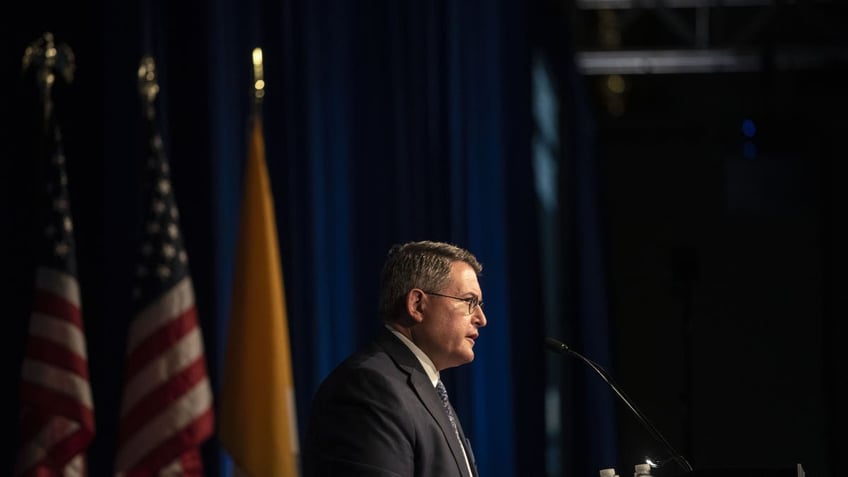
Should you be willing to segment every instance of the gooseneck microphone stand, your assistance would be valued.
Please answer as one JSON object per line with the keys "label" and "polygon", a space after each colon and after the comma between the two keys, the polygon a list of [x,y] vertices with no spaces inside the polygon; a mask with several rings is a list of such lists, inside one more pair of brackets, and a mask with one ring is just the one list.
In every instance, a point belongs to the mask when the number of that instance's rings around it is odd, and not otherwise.
{"label": "gooseneck microphone stand", "polygon": [[678,452],[674,448],[668,441],[623,392],[619,388],[605,370],[598,364],[574,350],[565,344],[551,337],[547,337],[545,341],[546,347],[551,350],[562,355],[570,355],[576,357],[597,372],[636,417],[642,425],[646,428],[653,438],[663,445],[674,461],[687,472],[691,472],[693,468],[689,462]]}

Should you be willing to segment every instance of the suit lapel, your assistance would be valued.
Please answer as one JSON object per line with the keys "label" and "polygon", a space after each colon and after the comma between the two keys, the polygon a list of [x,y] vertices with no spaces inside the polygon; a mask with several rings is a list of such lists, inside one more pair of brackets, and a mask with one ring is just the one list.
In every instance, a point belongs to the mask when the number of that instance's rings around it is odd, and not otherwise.
{"label": "suit lapel", "polygon": [[[398,367],[408,375],[408,383],[433,418],[438,424],[449,446],[460,473],[463,477],[473,477],[468,475],[468,471],[462,449],[435,389],[417,358],[408,347],[389,331],[387,330],[376,339],[392,358]],[[461,439],[465,438],[457,419]]]}

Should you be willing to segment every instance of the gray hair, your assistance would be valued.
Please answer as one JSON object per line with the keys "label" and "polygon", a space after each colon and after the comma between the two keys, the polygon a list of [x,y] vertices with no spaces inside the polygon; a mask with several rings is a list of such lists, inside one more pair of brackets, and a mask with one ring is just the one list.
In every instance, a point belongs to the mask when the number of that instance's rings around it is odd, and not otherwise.
{"label": "gray hair", "polygon": [[448,243],[428,241],[420,241],[394,245],[389,251],[382,273],[378,310],[383,322],[392,322],[402,314],[407,294],[413,287],[431,291],[440,290],[450,278],[451,267],[454,262],[465,262],[479,275],[482,270],[482,266],[473,254],[466,250]]}

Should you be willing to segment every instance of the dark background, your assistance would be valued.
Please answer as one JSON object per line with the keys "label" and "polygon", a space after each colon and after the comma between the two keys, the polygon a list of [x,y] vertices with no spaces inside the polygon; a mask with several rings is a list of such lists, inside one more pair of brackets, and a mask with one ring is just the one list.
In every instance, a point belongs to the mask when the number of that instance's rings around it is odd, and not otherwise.
{"label": "dark background", "polygon": [[[57,113],[64,131],[98,433],[89,455],[93,476],[110,474],[129,293],[140,207],[139,114],[134,74],[142,52],[153,51],[161,74],[160,119],[169,153],[215,391],[225,335],[249,95],[249,50],[263,45],[270,92],[263,109],[288,300],[300,424],[305,423],[309,397],[324,374],[373,331],[377,273],[389,244],[412,239],[449,240],[472,249],[485,264],[483,285],[490,325],[482,335],[475,364],[446,373],[464,427],[471,430],[483,475],[593,475],[604,466],[626,475],[647,456],[662,459],[668,456],[595,376],[573,360],[544,354],[541,338],[555,335],[604,365],[651,420],[696,468],[787,467],[802,462],[809,476],[841,476],[848,447],[844,436],[847,364],[844,353],[846,208],[844,136],[848,134],[845,7],[840,3],[728,2],[723,6],[681,2],[677,8],[609,2],[318,2],[217,0],[208,2],[94,2],[26,4],[0,18],[0,109],[5,117],[0,144],[3,235],[2,297],[9,327],[2,370],[14,400],[33,282],[36,106],[32,80],[19,72],[23,49],[48,29],[75,50],[77,70],[73,85],[56,87]],[[597,51],[728,51],[755,56],[755,63],[694,71],[595,71],[581,54]],[[535,113],[542,104],[556,104],[554,135],[548,138],[554,169],[541,169],[534,143],[545,131]],[[214,438],[204,448],[208,475],[227,474]],[[553,103],[539,101],[537,77],[542,70],[551,78]],[[15,429],[17,406],[5,407],[3,428]],[[554,206],[544,201],[541,184],[554,184]],[[626,87],[617,93],[608,87],[611,75],[619,74]],[[1,461],[11,470],[15,451],[10,446]],[[673,463],[656,470],[659,475],[679,475]],[[742,133],[746,119],[757,126],[752,138]]]}
{"label": "dark background", "polygon": [[[605,87],[606,75],[590,77],[593,109],[598,112],[598,145],[607,181],[605,187],[617,363],[622,382],[693,462],[717,466],[726,461],[739,466],[773,462],[778,455],[804,463],[808,475],[842,475],[840,458],[848,448],[839,430],[845,422],[845,357],[842,353],[845,273],[845,163],[842,150],[846,121],[845,65],[832,55],[844,46],[844,7],[832,3],[761,5],[749,3],[710,11],[709,46],[756,57],[757,68],[718,68],[701,71],[626,75],[626,91],[616,96]],[[620,10],[618,48],[677,49],[699,44],[698,38],[687,37],[663,11]],[[639,455],[638,423],[621,417],[622,449],[634,462]],[[577,21],[575,28],[587,51],[603,43],[591,22]],[[752,138],[742,132],[744,120],[757,125]]]}

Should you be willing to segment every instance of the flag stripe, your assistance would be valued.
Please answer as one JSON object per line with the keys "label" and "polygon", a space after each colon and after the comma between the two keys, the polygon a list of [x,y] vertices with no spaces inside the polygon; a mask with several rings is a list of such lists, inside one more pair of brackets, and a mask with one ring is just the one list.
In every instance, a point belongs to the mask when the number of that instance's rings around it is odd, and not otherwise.
{"label": "flag stripe", "polygon": [[75,461],[84,462],[82,453],[88,445],[92,438],[92,434],[90,430],[83,427],[77,422],[61,417],[53,417],[40,427],[19,451],[16,473],[26,475],[55,475],[54,469],[65,469],[63,475],[75,475],[74,466],[80,466]]}
{"label": "flag stripe", "polygon": [[[45,339],[37,335],[44,334],[46,327],[30,334],[28,354],[29,359],[39,362],[49,363],[49,365],[77,375],[84,379],[88,380],[88,371],[86,359],[69,346],[62,346],[66,343],[61,343],[54,339]],[[64,330],[71,336],[78,334],[78,330]],[[67,343],[76,343],[75,338],[70,338]]]}
{"label": "flag stripe", "polygon": [[67,273],[62,271],[44,267],[40,267],[37,272],[36,277],[36,289],[46,294],[51,294],[55,296],[60,297],[69,303],[78,310],[81,308],[80,301],[80,292],[79,285],[75,277]]}
{"label": "flag stripe", "polygon": [[127,348],[128,355],[133,353],[138,344],[170,320],[177,314],[181,314],[186,310],[195,306],[193,289],[191,277],[185,277],[171,289],[167,291],[157,300],[147,307],[136,316],[130,327]]}
{"label": "flag stripe", "polygon": [[93,402],[87,379],[78,375],[47,364],[29,359],[24,359],[22,370],[22,386],[26,392],[26,396],[36,399],[41,396],[51,401],[50,407],[57,405],[52,400],[58,399],[60,404],[64,402],[74,405],[74,409],[93,408]]}
{"label": "flag stripe", "polygon": [[34,314],[48,315],[71,323],[78,328],[82,328],[81,311],[79,307],[69,300],[67,296],[60,295],[45,291],[36,289],[34,293],[35,299],[33,310]]}
{"label": "flag stripe", "polygon": [[[66,421],[80,424],[83,429],[89,432],[94,428],[94,413],[92,409],[80,406],[72,400],[62,396],[56,397],[49,396],[50,392],[37,387],[24,385],[24,390],[38,406],[32,405],[25,406],[25,410],[21,416],[20,423],[23,440],[28,445],[33,445],[29,441],[42,432],[56,420],[62,422]],[[48,404],[56,415],[49,415],[42,411],[36,412],[39,407],[43,407]],[[39,448],[47,447],[43,442],[38,441],[34,444]],[[71,416],[70,419],[64,416]]]}
{"label": "flag stripe", "polygon": [[147,395],[138,404],[123,415],[123,424],[119,438],[122,442],[127,440],[129,436],[158,414],[164,406],[174,399],[179,398],[198,385],[202,385],[205,378],[205,359],[201,355],[197,360],[172,379],[163,383]]}
{"label": "flag stripe", "polygon": [[[192,443],[194,438],[204,436],[204,432],[209,430],[207,421],[211,416],[211,394],[207,380],[204,380],[179,399],[173,402],[154,418],[150,420],[127,440],[121,448],[117,457],[117,464],[118,470],[127,470],[141,463],[142,459],[149,460],[160,453],[167,453],[174,448],[165,444],[174,442],[185,443]],[[168,464],[168,460],[160,464]]]}
{"label": "flag stripe", "polygon": [[[19,457],[18,464],[23,469],[27,469],[42,461],[49,459],[58,462],[59,460],[57,444],[65,442],[67,438],[79,432],[80,428],[79,424],[65,418],[59,417],[50,420],[47,424],[39,428],[34,441],[30,441],[21,451]],[[73,451],[71,455],[76,454]]]}
{"label": "flag stripe", "polygon": [[203,348],[199,328],[195,328],[178,343],[157,357],[134,376],[130,376],[125,386],[124,400],[121,411],[122,417],[156,387],[175,378],[203,355]]}
{"label": "flag stripe", "polygon": [[[213,432],[214,413],[210,406],[197,420],[193,422],[191,426],[185,427],[178,433],[163,442],[152,452],[147,455],[141,462],[146,467],[157,468],[161,466],[166,465],[174,460],[174,453],[171,449],[178,447],[184,447],[204,439],[207,436]],[[201,465],[201,463],[196,447],[179,456],[180,463],[180,467],[184,467],[187,462],[191,462],[194,469],[194,475],[202,475],[201,470],[196,468]],[[190,457],[192,453],[196,456],[194,458]]]}
{"label": "flag stripe", "polygon": [[[127,359],[127,375],[131,379],[160,354],[175,346],[189,334],[193,332],[198,332],[196,308],[191,307],[178,316],[172,317],[169,321],[162,323],[160,328],[137,343]],[[200,351],[202,352],[202,344],[199,339],[193,344],[201,347]]]}
{"label": "flag stripe", "polygon": [[22,446],[30,445],[29,441],[35,437],[52,417],[40,412],[33,412],[32,406],[21,406],[21,414],[19,419],[20,435]]}
{"label": "flag stripe", "polygon": [[79,454],[72,459],[69,463],[65,465],[63,477],[85,477],[87,474],[87,469],[85,456],[83,454]]}
{"label": "flag stripe", "polygon": [[[69,418],[77,420],[86,428],[93,431],[94,425],[94,413],[92,407],[83,405],[78,401],[62,392],[56,392],[41,386],[21,382],[21,396],[27,410],[23,415],[21,422],[25,430],[34,426],[42,426],[55,416],[59,418]],[[52,410],[51,414],[44,413],[44,409]],[[40,420],[35,417],[39,416]]]}

